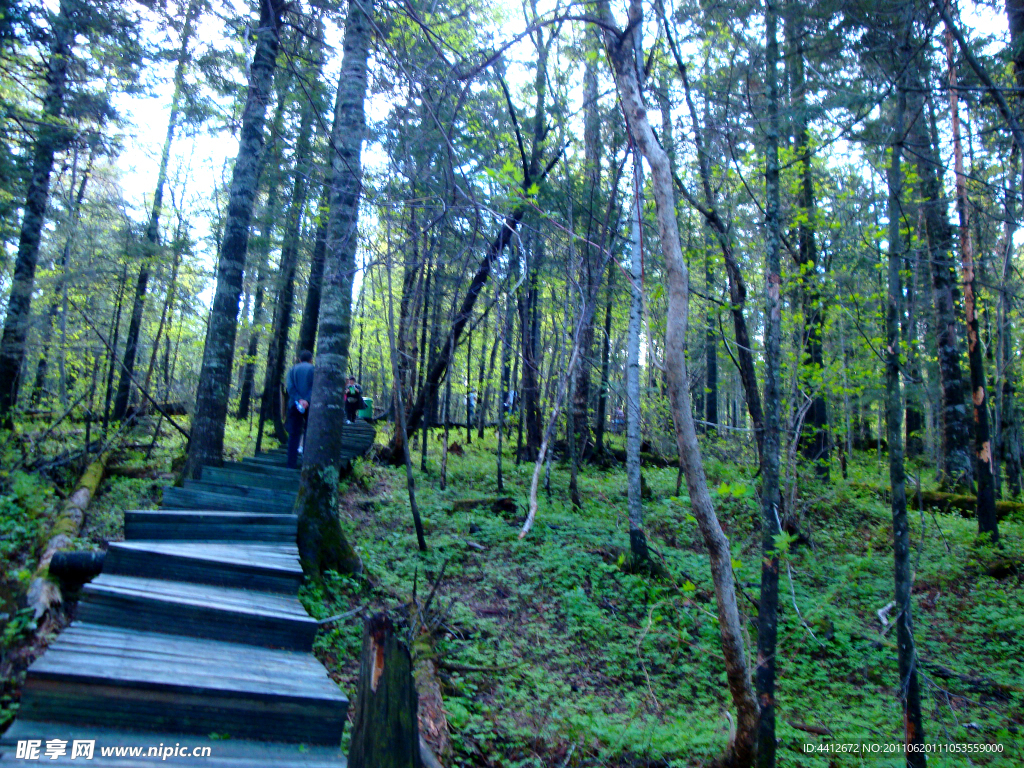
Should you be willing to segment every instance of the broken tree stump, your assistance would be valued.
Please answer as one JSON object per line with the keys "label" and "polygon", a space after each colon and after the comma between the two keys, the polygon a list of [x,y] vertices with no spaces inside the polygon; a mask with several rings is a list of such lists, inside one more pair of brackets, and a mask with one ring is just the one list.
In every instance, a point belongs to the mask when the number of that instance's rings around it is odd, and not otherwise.
{"label": "broken tree stump", "polygon": [[350,768],[422,768],[417,717],[417,695],[413,681],[411,656],[408,648],[397,636],[393,624],[386,614],[379,613],[365,621],[355,709],[355,718],[348,761]]}

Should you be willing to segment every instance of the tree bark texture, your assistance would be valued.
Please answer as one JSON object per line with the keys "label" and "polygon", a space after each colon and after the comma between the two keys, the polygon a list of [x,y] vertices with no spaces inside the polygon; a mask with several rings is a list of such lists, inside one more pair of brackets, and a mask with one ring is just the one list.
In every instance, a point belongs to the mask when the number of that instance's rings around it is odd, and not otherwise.
{"label": "tree bark texture", "polygon": [[604,438],[607,416],[608,393],[610,381],[610,358],[612,313],[614,290],[614,279],[617,268],[615,264],[610,264],[608,270],[608,276],[602,346],[600,391],[598,397],[595,437],[595,452],[599,455],[604,453]]}
{"label": "tree bark texture", "polygon": [[765,177],[766,199],[765,219],[766,275],[765,281],[766,301],[764,411],[764,431],[761,459],[761,509],[762,563],[757,629],[757,662],[755,680],[760,709],[757,738],[757,765],[761,768],[774,768],[776,761],[775,696],[779,562],[775,540],[780,531],[780,421],[781,399],[779,379],[781,371],[781,221],[779,149],[780,133],[778,71],[777,14],[770,2],[766,7],[766,73],[767,119],[765,126]]}
{"label": "tree bark texture", "polygon": [[372,32],[372,6],[368,0],[352,0],[349,7],[335,119],[331,138],[333,166],[323,294],[320,306],[318,355],[304,451],[302,475],[298,499],[299,511],[298,545],[304,572],[316,576],[328,569],[343,571],[359,570],[357,557],[342,533],[337,514],[337,496],[345,418],[344,397],[351,330],[352,291],[357,241],[358,212],[362,180],[361,149],[365,131],[365,100],[367,84],[367,63]]}
{"label": "tree bark texture", "polygon": [[632,560],[635,566],[649,560],[646,540],[643,527],[642,482],[640,462],[642,412],[640,398],[640,335],[643,316],[643,296],[642,273],[643,250],[642,227],[642,157],[637,151],[634,155],[634,193],[631,229],[630,264],[630,304],[628,326],[626,376],[626,460],[628,515]]}
{"label": "tree bark texture", "polygon": [[348,760],[349,768],[421,768],[418,719],[417,715],[418,699],[413,679],[413,667],[409,648],[400,640],[392,622],[385,614],[376,614],[365,621],[353,730]]}
{"label": "tree bark texture", "polygon": [[[667,156],[654,135],[640,92],[631,35],[622,36],[610,31],[616,27],[606,0],[602,0],[597,7],[606,28],[604,37],[627,120],[635,141],[650,166],[661,242],[666,262],[669,306],[667,316],[665,356],[669,395],[680,455],[687,481],[692,508],[710,555],[712,576],[715,588],[722,648],[730,691],[738,714],[735,737],[728,750],[726,760],[736,765],[749,765],[753,759],[758,712],[758,705],[751,685],[733,579],[729,544],[715,514],[708,489],[692,413],[685,354],[689,293],[688,271],[682,256],[677,222],[674,207],[673,182]],[[642,10],[638,0],[632,0],[630,8],[631,27],[642,22]]]}
{"label": "tree bark texture", "polygon": [[[902,293],[900,270],[901,265],[902,175],[901,159],[907,98],[902,67],[898,65],[900,81],[888,177],[889,199],[889,228],[888,283],[886,330],[887,343],[886,366],[886,412],[894,544],[894,574],[897,615],[897,633],[899,680],[899,694],[904,710],[905,744],[910,745],[923,745],[923,734],[916,652],[913,633],[911,591],[910,536],[907,514],[904,461],[902,438],[902,399],[900,389],[900,336],[899,321],[902,310],[900,306]],[[907,751],[907,766],[923,768],[926,759],[924,753]],[[907,61],[909,44],[904,32],[901,50],[903,60]]]}
{"label": "tree bark texture", "polygon": [[329,203],[327,198],[332,181],[330,177],[325,180],[323,195],[318,206],[317,223],[308,281],[308,285],[298,340],[297,351],[307,350],[314,353],[316,343],[322,288],[326,247],[326,231]]}
{"label": "tree bark texture", "polygon": [[[306,203],[309,178],[312,172],[311,142],[313,107],[305,99],[302,104],[299,133],[296,139],[294,175],[292,193],[286,215],[276,289],[276,298],[262,394],[261,420],[273,418],[278,440],[285,436],[284,425],[280,417],[279,393],[287,365],[287,344],[292,322],[295,290],[295,276],[298,264],[301,222]],[[305,80],[316,80],[320,75],[320,66],[314,66],[304,76]]]}
{"label": "tree bark texture", "polygon": [[203,464],[221,464],[242,281],[248,245],[249,229],[259,178],[260,162],[264,148],[264,127],[267,107],[273,91],[272,86],[275,63],[280,41],[281,16],[285,5],[283,0],[268,0],[260,3],[260,19],[246,103],[243,111],[239,150],[234,166],[229,196],[228,212],[217,267],[217,282],[206,340],[187,460],[183,471],[184,477],[199,478]]}
{"label": "tree bark texture", "polygon": [[977,514],[979,533],[989,535],[993,542],[998,541],[998,523],[995,507],[995,488],[994,457],[990,437],[988,410],[988,389],[985,377],[983,352],[979,331],[973,247],[970,225],[970,205],[967,195],[960,130],[956,69],[952,32],[947,30],[946,38],[947,60],[949,71],[949,91],[959,223],[959,237],[966,322],[974,424],[974,444],[976,463],[977,497],[978,501]]}
{"label": "tree bark texture", "polygon": [[931,268],[940,385],[942,393],[942,444],[944,487],[951,489],[970,489],[973,482],[972,462],[956,326],[957,291],[952,259],[952,231],[947,212],[947,205],[939,178],[940,160],[928,127],[927,108],[922,94],[924,90],[919,88],[908,97],[909,104],[906,146],[908,155],[916,164],[919,197],[924,214],[929,263]]}
{"label": "tree bark texture", "polygon": [[72,63],[72,49],[76,32],[77,0],[63,0],[53,20],[49,44],[49,58],[46,64],[46,89],[43,101],[43,116],[31,154],[31,172],[27,188],[18,249],[0,348],[0,422],[7,426],[13,424],[12,411],[17,405],[21,376],[27,353],[27,340],[31,316],[31,304],[42,231],[45,220],[55,153],[67,142],[68,130],[62,119],[67,88],[68,70]]}

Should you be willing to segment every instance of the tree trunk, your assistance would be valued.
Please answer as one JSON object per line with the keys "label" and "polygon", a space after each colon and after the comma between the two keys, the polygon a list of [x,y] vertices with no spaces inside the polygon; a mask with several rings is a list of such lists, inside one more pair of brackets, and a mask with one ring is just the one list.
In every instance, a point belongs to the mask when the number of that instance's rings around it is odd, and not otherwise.
{"label": "tree trunk", "polygon": [[811,406],[803,422],[801,454],[805,460],[813,464],[816,474],[827,482],[830,474],[828,424],[825,398],[822,393],[824,365],[822,336],[824,325],[824,311],[820,288],[818,255],[816,239],[816,211],[811,160],[812,156],[808,124],[804,59],[804,42],[806,30],[802,17],[802,7],[795,3],[789,5],[793,18],[788,19],[789,43],[791,47],[790,80],[794,112],[795,134],[794,150],[799,160],[801,174],[797,198],[798,218],[798,248],[795,255],[799,271],[800,302],[803,319],[801,334],[802,358],[799,372],[806,390],[813,393]]}
{"label": "tree trunk", "polygon": [[606,425],[608,393],[610,382],[610,341],[614,287],[614,279],[616,272],[616,264],[610,264],[608,270],[608,276],[604,325],[604,333],[602,341],[601,378],[596,421],[595,446],[595,452],[599,455],[604,454],[604,437]]}
{"label": "tree trunk", "polygon": [[757,661],[755,679],[760,708],[757,738],[757,765],[761,768],[773,768],[776,763],[775,695],[779,560],[776,550],[776,538],[780,531],[780,421],[781,399],[779,380],[781,372],[781,242],[780,199],[778,73],[777,13],[769,3],[766,7],[766,70],[767,116],[765,135],[765,169],[766,203],[765,221],[766,265],[764,432],[761,460],[761,506],[762,564],[757,629]]}
{"label": "tree trunk", "polygon": [[78,153],[76,149],[72,165],[71,189],[77,188],[73,208],[67,225],[69,230],[66,236],[59,267],[59,290],[54,286],[54,294],[44,326],[41,344],[41,354],[36,373],[32,396],[33,405],[39,406],[45,385],[48,366],[49,348],[54,323],[61,310],[61,297],[66,296],[65,288],[73,238],[76,232],[87,183],[91,173],[93,158],[91,157],[79,183],[77,179]]}
{"label": "tree trunk", "polygon": [[[273,419],[275,434],[279,441],[287,438],[280,414],[279,391],[285,374],[288,338],[291,327],[295,288],[295,275],[298,264],[300,234],[302,217],[306,204],[309,178],[312,172],[311,143],[313,108],[308,99],[303,101],[299,131],[295,146],[295,173],[291,198],[285,220],[285,227],[278,273],[276,299],[261,402],[261,427],[265,419]],[[312,66],[304,75],[304,81],[316,81],[320,76],[320,66]]]}
{"label": "tree trunk", "polygon": [[360,561],[341,530],[337,514],[337,498],[345,417],[344,395],[351,327],[352,289],[355,267],[358,215],[362,179],[361,148],[365,132],[365,100],[367,84],[367,64],[371,35],[372,5],[368,1],[352,0],[345,29],[344,51],[331,144],[334,150],[324,287],[320,310],[318,355],[304,451],[302,477],[297,502],[299,511],[298,544],[304,573],[318,579],[328,568],[340,572],[361,570]]}
{"label": "tree trunk", "polygon": [[[902,400],[900,391],[899,328],[901,290],[900,277],[902,236],[900,231],[902,220],[901,196],[903,185],[901,159],[907,98],[905,85],[904,62],[909,60],[909,31],[904,29],[896,65],[899,74],[898,97],[888,177],[889,201],[889,236],[887,316],[886,397],[887,432],[894,541],[894,576],[895,586],[899,679],[899,699],[903,702],[904,712],[905,745],[921,746],[924,739],[917,672],[917,659],[913,633],[911,593],[910,537],[907,516],[904,461],[901,430]],[[907,750],[906,765],[923,768],[926,758],[924,752]]]}
{"label": "tree trunk", "polygon": [[324,185],[324,192],[318,205],[317,224],[313,250],[311,259],[307,290],[298,340],[297,351],[307,350],[311,352],[315,351],[320,304],[321,300],[326,248],[326,229],[328,214],[328,205],[327,196],[332,182],[331,178],[326,178]]}
{"label": "tree trunk", "polygon": [[[600,41],[594,29],[589,27],[585,33],[588,53],[584,73],[584,110],[585,194],[586,240],[580,244],[582,254],[580,274],[580,288],[588,297],[602,277],[603,254],[597,243],[601,226],[599,221],[601,180],[601,121],[598,102],[599,96],[597,66]],[[589,414],[591,387],[591,355],[594,339],[594,329],[592,320],[581,329],[580,346],[583,359],[577,369],[572,404],[573,441],[572,494],[576,502],[580,502],[577,480],[580,459],[586,454],[591,440],[591,430]]]}
{"label": "tree trunk", "polygon": [[527,439],[525,457],[531,461],[535,460],[540,447],[541,437],[541,424],[539,372],[538,358],[539,326],[537,310],[540,299],[539,270],[543,261],[545,241],[541,233],[537,231],[534,238],[534,253],[527,257],[525,267],[526,272],[525,289],[520,291],[518,304],[521,330],[520,334],[523,365],[523,380],[521,390],[521,400],[522,404],[520,426],[525,422]]}
{"label": "tree trunk", "polygon": [[26,193],[18,250],[0,345],[0,424],[9,428],[13,423],[12,410],[16,408],[22,372],[27,353],[27,338],[30,326],[32,293],[35,287],[35,278],[42,231],[45,220],[55,153],[67,142],[68,130],[62,119],[67,85],[68,71],[72,64],[72,49],[76,33],[72,9],[67,2],[60,2],[59,13],[53,17],[46,74],[46,90],[43,100],[43,114],[31,154],[31,170]]}
{"label": "tree trunk", "polygon": [[950,490],[970,490],[973,480],[972,463],[968,444],[969,438],[956,328],[956,283],[951,256],[952,232],[947,212],[947,206],[939,176],[941,161],[929,131],[923,89],[916,88],[908,94],[910,124],[907,130],[907,154],[915,161],[918,181],[918,193],[924,213],[926,235],[935,309],[939,377],[941,392],[943,487]]}
{"label": "tree trunk", "polygon": [[413,667],[409,648],[399,639],[399,635],[387,614],[377,614],[365,621],[353,730],[348,758],[349,768],[421,768],[419,731],[417,714],[418,698],[413,679]]}
{"label": "tree trunk", "polygon": [[122,269],[122,273],[118,286],[115,315],[112,323],[113,327],[110,337],[111,341],[107,354],[108,364],[106,378],[103,423],[103,434],[107,435],[110,420],[113,392],[114,372],[116,364],[116,351],[118,343],[123,302],[126,285],[127,269],[127,258]]}
{"label": "tree trunk", "polygon": [[193,25],[200,8],[200,2],[190,2],[186,11],[173,81],[173,90],[169,118],[158,171],[154,196],[146,231],[146,249],[139,271],[126,339],[126,345],[121,367],[121,374],[113,412],[114,421],[123,419],[127,410],[138,347],[151,267],[156,259],[159,245],[159,227],[164,189],[166,184],[170,153],[179,116],[184,87],[185,67],[189,60],[188,47],[193,34]]}
{"label": "tree trunk", "polygon": [[[260,172],[260,176],[267,191],[259,227],[259,237],[253,236],[251,246],[256,256],[256,283],[252,322],[248,341],[246,361],[243,367],[243,380],[239,396],[238,418],[248,418],[255,385],[256,366],[261,334],[266,322],[266,300],[270,253],[273,240],[273,234],[280,214],[279,191],[282,181],[282,157],[281,148],[288,84],[292,74],[277,72],[277,103],[271,125],[269,142],[261,162],[261,169],[270,168],[269,173]],[[269,415],[266,409],[280,406],[274,397],[269,406],[261,391],[259,398],[260,414],[256,450],[261,450],[264,425]]]}
{"label": "tree trunk", "polygon": [[264,302],[264,285],[266,269],[266,264],[262,263],[257,266],[256,275],[256,283],[253,301],[252,320],[245,363],[243,369],[242,383],[240,389],[239,404],[236,414],[237,419],[248,419],[252,405],[252,398],[255,382],[256,359],[259,351],[259,330],[265,321]]}
{"label": "tree trunk", "polygon": [[[666,154],[659,144],[650,125],[637,80],[637,63],[632,46],[632,35],[613,32],[615,24],[606,0],[601,0],[598,9],[605,27],[604,43],[610,57],[628,124],[636,143],[650,165],[660,238],[665,257],[669,306],[667,313],[665,359],[669,395],[680,455],[686,476],[692,508],[710,555],[712,576],[715,587],[723,654],[729,686],[738,714],[736,733],[726,757],[737,765],[749,765],[753,758],[759,707],[751,686],[732,572],[730,548],[713,508],[706,480],[692,413],[685,353],[689,295],[688,271],[682,256],[674,203],[673,182]],[[635,30],[642,22],[642,9],[638,0],[630,0],[630,27]]]}
{"label": "tree trunk", "polygon": [[271,97],[274,68],[280,41],[281,16],[285,5],[283,0],[268,0],[260,3],[260,19],[254,56],[250,71],[249,89],[242,119],[239,149],[233,170],[227,218],[217,266],[217,283],[203,357],[187,459],[183,471],[184,477],[199,478],[203,464],[221,465],[223,442],[230,390],[232,363],[237,327],[238,306],[248,245],[249,227],[259,179],[260,162],[264,148],[264,127],[267,104]]}
{"label": "tree trunk", "polygon": [[680,189],[690,205],[699,211],[716,236],[725,262],[730,296],[730,310],[732,314],[739,372],[748,412],[751,419],[760,462],[763,452],[764,421],[754,362],[753,349],[745,316],[747,292],[745,281],[734,253],[730,227],[722,219],[717,209],[716,196],[710,173],[708,149],[704,143],[697,113],[691,97],[687,73],[678,48],[672,38],[667,19],[663,19],[671,49],[684,86],[684,92],[692,122],[704,202],[700,202],[684,188]]}
{"label": "tree trunk", "polygon": [[628,325],[626,379],[626,460],[628,517],[632,566],[639,569],[650,561],[646,537],[643,529],[642,482],[640,459],[642,414],[640,398],[640,336],[643,312],[643,300],[642,267],[643,259],[642,214],[643,199],[642,158],[639,153],[634,153],[634,201],[631,219],[630,270],[630,307]]}
{"label": "tree trunk", "polygon": [[998,541],[998,523],[995,507],[994,457],[989,432],[987,383],[985,377],[983,351],[979,333],[974,261],[970,227],[970,205],[967,195],[960,131],[956,67],[952,32],[947,29],[946,38],[947,61],[949,70],[949,92],[958,208],[960,224],[959,238],[968,344],[968,351],[973,407],[977,489],[977,514],[979,533],[990,537],[992,542]]}

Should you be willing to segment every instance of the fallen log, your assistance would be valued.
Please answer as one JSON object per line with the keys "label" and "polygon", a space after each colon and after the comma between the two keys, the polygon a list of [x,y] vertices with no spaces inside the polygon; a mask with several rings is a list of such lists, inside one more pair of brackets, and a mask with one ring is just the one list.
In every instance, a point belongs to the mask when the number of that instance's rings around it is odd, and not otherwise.
{"label": "fallen log", "polygon": [[[975,495],[957,494],[937,491],[919,490],[907,486],[907,498],[908,508],[919,509],[919,500],[924,509],[948,513],[955,512],[965,518],[971,518],[976,515],[977,499]],[[1024,503],[1002,500],[998,500],[996,504],[997,517],[1001,520],[1012,515],[1024,515]],[[863,483],[851,483],[851,487],[874,493],[887,499],[892,490],[888,487],[878,487]]]}
{"label": "fallen log", "polygon": [[68,497],[50,530],[34,577],[28,591],[28,603],[33,609],[37,620],[51,608],[63,602],[58,584],[49,578],[49,566],[52,559],[59,550],[69,547],[80,532],[85,518],[85,511],[103,479],[106,465],[111,455],[109,451],[100,455],[86,470],[80,479],[74,492]]}
{"label": "fallen log", "polygon": [[75,589],[99,575],[102,570],[106,552],[98,551],[61,551],[54,554],[49,565],[49,574],[59,580],[62,586]]}

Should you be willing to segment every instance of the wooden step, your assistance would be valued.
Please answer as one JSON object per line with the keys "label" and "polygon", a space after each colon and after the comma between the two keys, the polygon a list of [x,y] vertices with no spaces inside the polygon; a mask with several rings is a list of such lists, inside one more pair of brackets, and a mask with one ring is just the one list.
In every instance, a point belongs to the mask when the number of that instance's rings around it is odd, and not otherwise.
{"label": "wooden step", "polygon": [[[259,467],[266,466],[286,468],[286,456],[282,455],[278,456],[276,455],[260,454],[255,456],[242,458],[242,463],[246,465]],[[299,463],[301,464],[302,459],[301,454],[298,458]]]}
{"label": "wooden step", "polygon": [[169,487],[164,490],[161,508],[172,510],[206,510],[210,509],[262,513],[289,514],[292,510],[292,504],[270,499],[254,499],[223,493],[215,493],[181,488]]}
{"label": "wooden step", "polygon": [[242,470],[243,465],[239,464],[231,467],[204,467],[202,474],[205,482],[246,486],[252,488],[261,488],[294,492],[298,485],[299,479],[297,473],[294,478],[283,478],[275,474],[264,472],[260,469],[251,467]]}
{"label": "wooden step", "polygon": [[296,491],[291,488],[268,488],[207,480],[198,481],[194,480],[184,480],[184,488],[188,490],[224,494],[243,497],[255,500],[261,500],[288,505],[294,505]]}
{"label": "wooden step", "polygon": [[104,573],[83,587],[78,616],[83,622],[144,630],[158,629],[164,633],[300,651],[310,651],[318,625],[306,612],[295,596],[267,592]]}
{"label": "wooden step", "polygon": [[156,730],[236,738],[338,746],[349,702],[312,655],[97,625],[82,621],[73,623],[28,670],[18,717],[25,719],[134,730]]}
{"label": "wooden step", "polygon": [[194,510],[137,510],[125,512],[125,539],[130,540],[227,541],[294,543],[297,535],[297,516],[290,514],[272,514]]}
{"label": "wooden step", "polygon": [[303,574],[299,563],[297,547],[293,544],[275,544],[145,541],[111,542],[107,551],[103,568],[105,574],[125,575],[253,589],[294,595],[302,582]]}
{"label": "wooden step", "polygon": [[[204,768],[345,768],[346,761],[339,746],[326,746],[307,744],[212,738],[207,735],[160,731],[132,731],[17,719],[0,738],[0,762],[14,760],[18,741],[35,740],[41,742],[40,759],[59,766],[98,766],[102,768],[153,768],[158,764],[195,766],[200,760]],[[94,757],[84,764],[82,757],[71,758],[74,740],[95,742]],[[67,754],[52,760],[44,757],[46,741],[58,738],[67,742]],[[176,747],[189,754],[160,757],[159,749]],[[205,757],[191,756],[192,748],[209,749]],[[111,749],[111,756],[103,756],[101,749]],[[127,750],[137,750],[132,757]],[[118,750],[122,753],[116,756],[113,750]],[[154,752],[146,757],[152,747]]]}
{"label": "wooden step", "polygon": [[297,485],[299,481],[301,473],[299,469],[289,469],[283,465],[277,466],[270,464],[254,464],[245,459],[240,462],[224,462],[223,467],[227,469],[235,469],[247,472],[256,472],[279,478],[284,481],[291,481]]}

